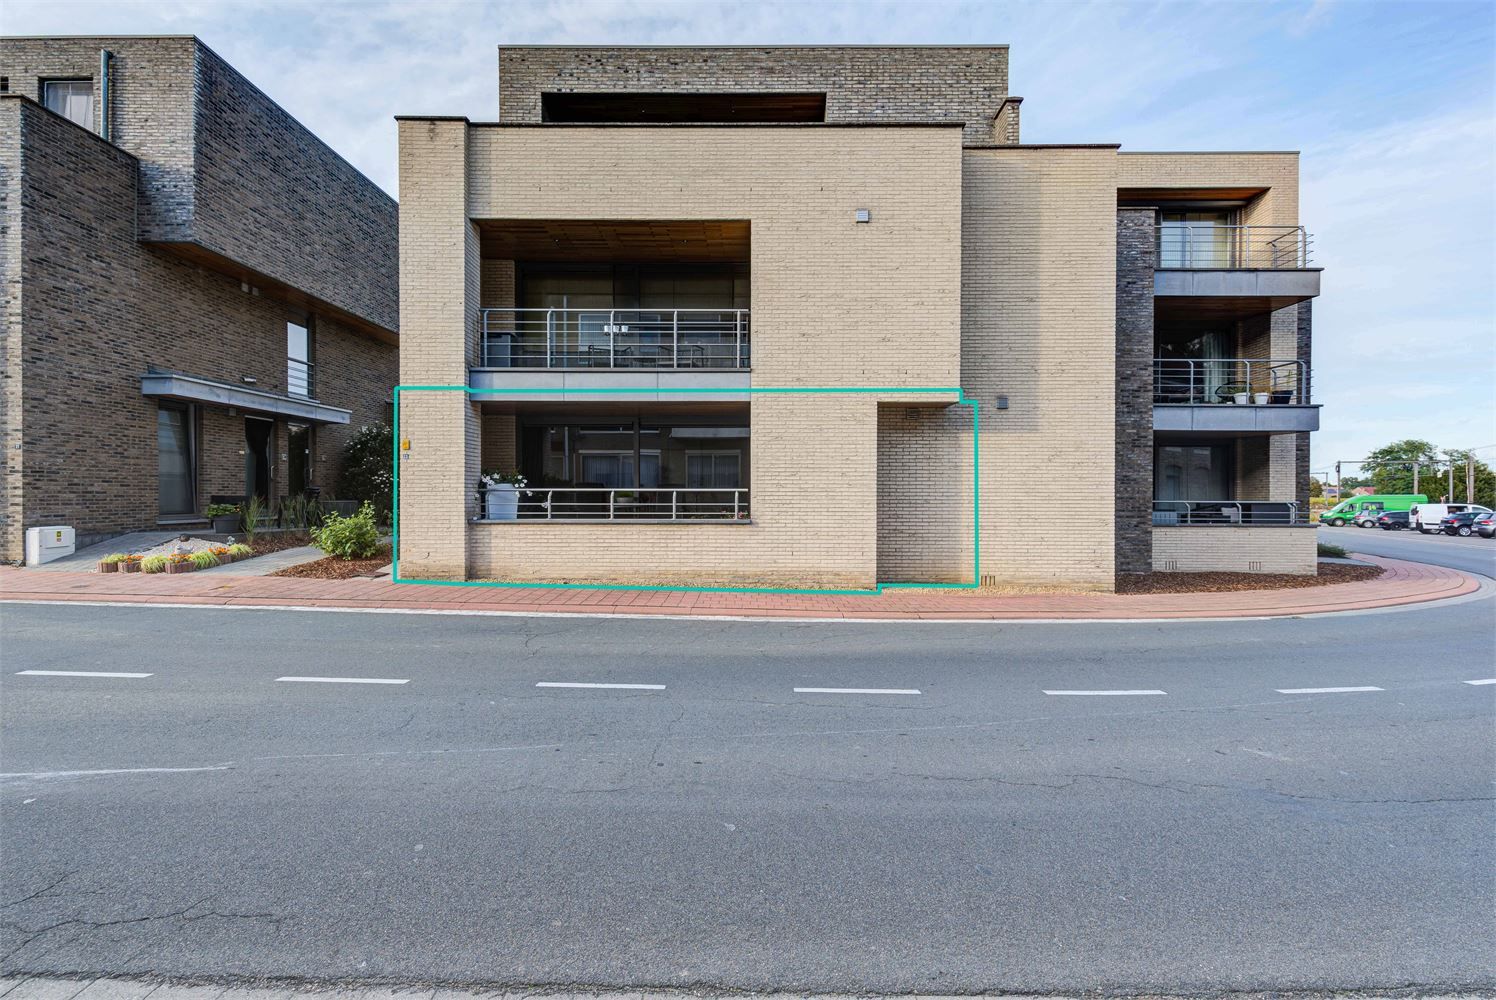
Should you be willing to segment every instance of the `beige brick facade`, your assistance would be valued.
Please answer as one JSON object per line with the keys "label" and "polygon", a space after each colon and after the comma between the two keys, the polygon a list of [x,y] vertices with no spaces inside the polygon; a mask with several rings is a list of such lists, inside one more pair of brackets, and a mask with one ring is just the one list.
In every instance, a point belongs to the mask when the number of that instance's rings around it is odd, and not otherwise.
{"label": "beige brick facade", "polygon": [[[400,121],[402,384],[466,386],[483,308],[514,306],[525,264],[482,256],[484,227],[560,222],[747,222],[752,305],[751,518],[738,523],[473,522],[477,469],[518,467],[524,403],[494,407],[453,390],[402,395],[401,577],[587,583],[866,587],[881,582],[1012,583],[1110,589],[1120,568],[1181,563],[1169,547],[1208,541],[1199,558],[1233,564],[1259,542],[1274,554],[1245,562],[1306,565],[1271,529],[1242,529],[1234,548],[1214,542],[1209,529],[1164,541],[1148,527],[1152,323],[1119,348],[1118,200],[1143,189],[1251,189],[1250,222],[1297,224],[1297,157],[1291,154],[1122,154],[1113,146],[1019,146],[1016,101],[1006,101],[1006,64],[953,70],[948,49],[926,60],[928,72],[950,76],[944,99],[911,86],[894,126],[874,84],[856,91],[842,50],[793,49],[689,50],[519,49],[501,53],[502,122],[423,118]],[[542,124],[542,94],[763,90],[826,89],[826,124]],[[1234,483],[1257,499],[1294,499],[1303,461],[1295,435],[1242,439]],[[1302,351],[1302,313],[1290,307],[1239,333],[1270,357]],[[1129,255],[1129,315],[1152,311],[1153,256],[1140,248]],[[958,388],[978,407],[981,439],[973,441],[973,409],[915,389]],[[1125,478],[1129,556],[1118,559],[1118,484]],[[1053,524],[1054,503],[1061,495],[1085,515]],[[1142,247],[1151,237],[1151,221],[1140,214],[1128,239]],[[1119,398],[1127,404],[1127,446],[1118,447]]]}
{"label": "beige brick facade", "polygon": [[1317,562],[1317,534],[1310,527],[1190,526],[1186,527],[1154,527],[1153,532],[1153,557],[1155,570],[1171,572],[1248,572],[1298,574],[1314,574]]}

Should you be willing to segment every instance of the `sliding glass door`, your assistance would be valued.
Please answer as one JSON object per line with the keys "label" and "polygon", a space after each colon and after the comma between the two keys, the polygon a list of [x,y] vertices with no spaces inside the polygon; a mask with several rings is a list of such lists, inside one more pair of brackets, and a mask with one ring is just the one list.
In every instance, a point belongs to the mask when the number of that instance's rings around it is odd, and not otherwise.
{"label": "sliding glass door", "polygon": [[189,407],[162,404],[159,408],[157,425],[159,513],[164,516],[189,515],[196,513],[195,493],[193,413]]}

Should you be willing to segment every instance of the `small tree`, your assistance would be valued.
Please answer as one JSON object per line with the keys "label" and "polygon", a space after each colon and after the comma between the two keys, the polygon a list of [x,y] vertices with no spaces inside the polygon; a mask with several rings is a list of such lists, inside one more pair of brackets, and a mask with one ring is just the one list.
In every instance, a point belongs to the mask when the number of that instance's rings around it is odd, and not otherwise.
{"label": "small tree", "polygon": [[362,426],[349,437],[343,448],[338,485],[339,499],[370,502],[382,523],[389,523],[393,500],[393,432],[389,426],[381,422]]}

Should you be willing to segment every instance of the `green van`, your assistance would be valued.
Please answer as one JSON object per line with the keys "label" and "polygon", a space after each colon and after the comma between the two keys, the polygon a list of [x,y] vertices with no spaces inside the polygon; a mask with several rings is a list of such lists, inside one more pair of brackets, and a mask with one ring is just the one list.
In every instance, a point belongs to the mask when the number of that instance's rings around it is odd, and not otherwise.
{"label": "green van", "polygon": [[1348,498],[1332,508],[1321,513],[1319,519],[1322,524],[1338,527],[1351,522],[1363,511],[1374,510],[1380,513],[1400,511],[1408,511],[1414,505],[1427,503],[1427,497],[1421,494],[1409,495],[1367,495]]}

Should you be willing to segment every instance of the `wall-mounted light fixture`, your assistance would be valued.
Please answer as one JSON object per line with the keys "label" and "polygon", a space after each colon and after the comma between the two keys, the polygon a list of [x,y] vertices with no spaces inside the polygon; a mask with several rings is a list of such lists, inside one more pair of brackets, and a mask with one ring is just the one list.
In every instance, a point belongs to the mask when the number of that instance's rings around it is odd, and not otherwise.
{"label": "wall-mounted light fixture", "polygon": [[1003,395],[996,396],[995,408],[999,410],[1005,410],[1009,408],[1009,400],[1007,396]]}
{"label": "wall-mounted light fixture", "polygon": [[864,208],[859,208],[855,210],[855,223],[870,223],[871,219],[870,209]]}

